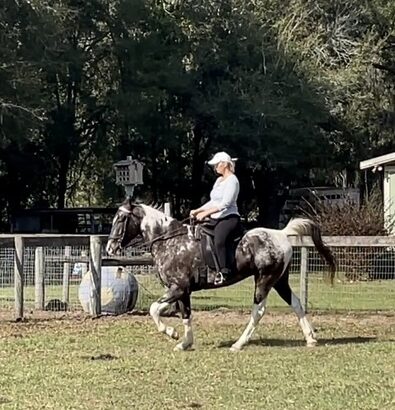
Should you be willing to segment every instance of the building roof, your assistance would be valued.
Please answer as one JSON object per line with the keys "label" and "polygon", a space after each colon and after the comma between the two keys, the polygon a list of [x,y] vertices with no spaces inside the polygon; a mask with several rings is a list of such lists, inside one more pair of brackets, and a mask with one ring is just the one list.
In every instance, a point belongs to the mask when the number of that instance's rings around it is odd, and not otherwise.
{"label": "building roof", "polygon": [[395,165],[395,152],[373,158],[365,160],[360,162],[360,168],[361,170],[371,168],[376,168],[382,165],[384,165],[394,163]]}

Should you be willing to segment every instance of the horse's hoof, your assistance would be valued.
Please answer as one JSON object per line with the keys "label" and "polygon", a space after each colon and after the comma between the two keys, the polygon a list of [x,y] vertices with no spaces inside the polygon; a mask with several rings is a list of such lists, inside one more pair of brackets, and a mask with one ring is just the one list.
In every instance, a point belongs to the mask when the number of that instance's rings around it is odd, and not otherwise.
{"label": "horse's hoof", "polygon": [[235,345],[233,345],[230,347],[230,351],[236,353],[241,351],[243,349]]}
{"label": "horse's hoof", "polygon": [[174,351],[183,351],[192,350],[192,345],[190,344],[185,344],[182,342],[178,344],[174,347]]}
{"label": "horse's hoof", "polygon": [[179,335],[177,331],[175,330],[174,330],[171,335],[171,338],[175,339],[173,340],[177,340],[179,339]]}
{"label": "horse's hoof", "polygon": [[308,341],[307,340],[306,346],[309,347],[316,347],[317,343],[317,340],[313,339]]}
{"label": "horse's hoof", "polygon": [[167,327],[165,331],[166,334],[171,338],[177,340],[179,339],[179,335],[177,331],[173,328],[171,327]]}

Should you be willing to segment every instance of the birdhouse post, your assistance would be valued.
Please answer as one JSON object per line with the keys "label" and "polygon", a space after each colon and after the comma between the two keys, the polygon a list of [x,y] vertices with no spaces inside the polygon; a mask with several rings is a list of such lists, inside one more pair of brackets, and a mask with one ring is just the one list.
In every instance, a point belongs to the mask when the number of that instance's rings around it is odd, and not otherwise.
{"label": "birdhouse post", "polygon": [[118,162],[114,164],[114,167],[116,175],[116,184],[124,186],[126,196],[134,197],[133,196],[135,186],[143,184],[143,164],[129,156],[127,156],[127,159]]}

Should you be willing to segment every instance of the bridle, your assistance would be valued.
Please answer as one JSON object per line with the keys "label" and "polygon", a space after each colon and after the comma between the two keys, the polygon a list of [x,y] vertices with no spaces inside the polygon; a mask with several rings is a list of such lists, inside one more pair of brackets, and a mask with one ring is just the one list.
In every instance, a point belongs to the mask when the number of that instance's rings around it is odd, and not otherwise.
{"label": "bridle", "polygon": [[125,245],[121,246],[122,243],[126,233],[126,228],[129,221],[132,216],[132,215],[136,217],[138,216],[134,214],[133,215],[133,211],[131,211],[122,206],[118,209],[117,214],[125,218],[122,222],[122,229],[121,229],[119,234],[115,235],[110,233],[108,240],[112,240],[117,242],[120,248],[120,249],[125,248],[131,245],[134,245],[140,242],[142,241],[139,237],[136,241],[136,238],[133,239]]}

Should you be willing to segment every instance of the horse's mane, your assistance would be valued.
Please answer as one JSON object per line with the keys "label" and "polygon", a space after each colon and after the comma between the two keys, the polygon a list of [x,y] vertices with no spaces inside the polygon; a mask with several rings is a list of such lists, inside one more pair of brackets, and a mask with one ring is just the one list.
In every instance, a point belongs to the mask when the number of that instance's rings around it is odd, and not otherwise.
{"label": "horse's mane", "polygon": [[148,206],[152,208],[160,211],[163,212],[164,205],[162,204],[164,203],[152,202],[148,205]]}
{"label": "horse's mane", "polygon": [[155,211],[159,214],[160,214],[161,218],[166,218],[171,219],[171,223],[170,225],[173,229],[178,228],[180,228],[183,224],[182,222],[171,216],[165,214],[163,210],[163,206],[162,204],[154,203],[153,205],[149,204],[140,203],[136,203],[136,205],[141,205],[145,206],[145,207]]}
{"label": "horse's mane", "polygon": [[164,213],[164,203],[162,202],[156,202],[152,201],[148,203],[146,203],[143,201],[139,199],[136,199],[134,202],[135,205],[144,205],[148,207],[156,210],[160,212]]}

